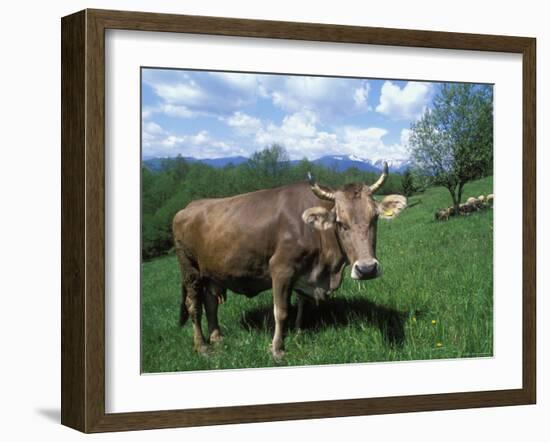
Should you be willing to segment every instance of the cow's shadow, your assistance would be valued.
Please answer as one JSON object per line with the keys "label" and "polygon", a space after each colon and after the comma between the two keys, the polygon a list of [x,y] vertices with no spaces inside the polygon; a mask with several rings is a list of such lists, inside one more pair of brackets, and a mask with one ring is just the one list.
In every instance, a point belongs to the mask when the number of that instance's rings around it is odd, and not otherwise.
{"label": "cow's shadow", "polygon": [[[302,330],[307,331],[321,330],[330,326],[343,327],[352,325],[364,321],[370,326],[378,328],[387,343],[392,346],[402,346],[405,340],[405,322],[410,316],[409,312],[404,312],[380,305],[366,299],[357,298],[345,299],[333,298],[321,303],[317,306],[308,302],[305,307],[302,322]],[[268,330],[272,333],[274,329],[274,319],[272,305],[253,308],[243,313],[241,320],[241,326],[248,330]],[[296,305],[292,305],[287,322],[291,330],[295,328],[297,309]]]}

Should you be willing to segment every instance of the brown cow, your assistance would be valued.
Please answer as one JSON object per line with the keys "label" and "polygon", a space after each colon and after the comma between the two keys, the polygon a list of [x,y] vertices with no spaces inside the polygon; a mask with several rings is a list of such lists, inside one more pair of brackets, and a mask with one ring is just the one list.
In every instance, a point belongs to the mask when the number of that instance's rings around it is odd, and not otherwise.
{"label": "brown cow", "polygon": [[392,219],[407,206],[406,198],[399,195],[390,195],[377,202],[372,195],[382,186],[388,174],[387,163],[381,176],[372,186],[360,183],[349,184],[337,190],[318,185],[310,176],[310,181],[225,198],[194,201],[175,215],[173,222],[173,235],[182,276],[182,301],[180,319],[182,325],[191,317],[194,330],[194,348],[203,353],[207,348],[201,325],[202,305],[206,310],[210,342],[222,338],[217,317],[218,300],[224,298],[227,289],[251,297],[271,288],[273,292],[275,328],[271,349],[274,358],[279,359],[284,355],[283,330],[288,314],[291,291],[316,300],[323,299],[340,286],[345,265],[352,264],[351,278],[362,280],[376,278],[380,273],[380,265],[376,256],[376,235],[378,217]]}

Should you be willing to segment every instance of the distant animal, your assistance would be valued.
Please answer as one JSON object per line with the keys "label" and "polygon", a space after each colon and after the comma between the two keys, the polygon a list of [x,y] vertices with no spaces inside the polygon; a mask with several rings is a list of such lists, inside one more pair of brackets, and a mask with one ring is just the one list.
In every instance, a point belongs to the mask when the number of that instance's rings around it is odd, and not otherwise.
{"label": "distant animal", "polygon": [[478,210],[477,201],[477,200],[473,203],[469,202],[463,203],[459,205],[459,212],[462,214],[468,214]]}
{"label": "distant animal", "polygon": [[438,220],[443,220],[447,221],[451,215],[454,211],[452,208],[445,208],[447,209],[442,209],[438,210],[435,214],[435,219]]}
{"label": "distant animal", "polygon": [[223,198],[196,200],[178,212],[173,219],[172,228],[176,252],[182,276],[182,298],[180,310],[180,323],[184,325],[190,316],[192,321],[194,348],[201,353],[207,351],[207,341],[201,328],[201,313],[204,306],[208,327],[209,342],[218,341],[222,336],[218,320],[218,305],[225,297],[227,290],[253,297],[265,290],[272,289],[275,327],[271,348],[272,356],[279,361],[284,355],[284,340],[283,331],[288,317],[291,292],[315,300],[321,300],[340,287],[346,265],[351,265],[351,277],[360,281],[379,277],[382,268],[376,256],[378,218],[393,219],[407,206],[407,199],[400,195],[389,195],[378,201],[373,195],[384,183],[388,175],[388,167],[385,163],[383,173],[374,184],[354,183],[335,189],[320,185],[309,175],[309,181]]}
{"label": "distant animal", "polygon": [[[486,208],[493,203],[494,198],[493,194],[490,194],[485,197],[484,195],[480,195],[476,198],[477,197],[471,197],[467,198],[466,202],[459,205],[459,213],[462,214],[467,215],[478,210]],[[450,216],[454,216],[454,207],[449,207],[451,208],[441,209],[435,212],[435,220],[448,220]]]}

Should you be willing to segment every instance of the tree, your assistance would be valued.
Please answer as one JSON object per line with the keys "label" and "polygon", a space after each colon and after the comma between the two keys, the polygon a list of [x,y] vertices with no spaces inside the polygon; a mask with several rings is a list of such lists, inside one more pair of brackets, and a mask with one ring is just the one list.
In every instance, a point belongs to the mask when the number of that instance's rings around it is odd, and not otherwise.
{"label": "tree", "polygon": [[411,171],[408,167],[403,174],[401,180],[402,191],[405,196],[409,197],[414,193],[415,189],[414,185],[413,178]]}
{"label": "tree", "polygon": [[266,179],[266,185],[271,186],[279,184],[282,182],[282,177],[289,167],[289,157],[287,151],[280,144],[273,144],[260,151],[256,151],[250,158],[248,162],[250,168],[259,176],[257,178]]}
{"label": "tree", "polygon": [[445,186],[451,195],[455,212],[458,213],[464,186],[469,181],[492,174],[493,152],[493,95],[491,86],[467,84],[443,84],[434,99],[432,107],[426,110],[420,120],[412,124],[409,144],[412,158],[420,173],[430,178],[433,184]]}
{"label": "tree", "polygon": [[182,181],[189,170],[189,166],[186,160],[179,154],[177,157],[169,159],[163,159],[161,162],[161,169],[166,172],[170,173],[177,181]]}

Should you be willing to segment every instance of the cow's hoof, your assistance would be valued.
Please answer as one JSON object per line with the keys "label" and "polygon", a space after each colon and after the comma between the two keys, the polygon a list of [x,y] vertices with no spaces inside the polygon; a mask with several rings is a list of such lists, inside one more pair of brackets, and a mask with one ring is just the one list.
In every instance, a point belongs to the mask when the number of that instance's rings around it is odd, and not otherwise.
{"label": "cow's hoof", "polygon": [[206,356],[207,356],[209,352],[209,348],[207,344],[203,343],[196,345],[195,346],[195,351],[201,355]]}
{"label": "cow's hoof", "polygon": [[219,330],[214,330],[209,337],[210,343],[218,343],[222,341],[223,340],[223,336]]}
{"label": "cow's hoof", "polygon": [[276,362],[282,362],[284,358],[285,353],[284,350],[276,350],[272,349],[271,352],[273,357]]}

